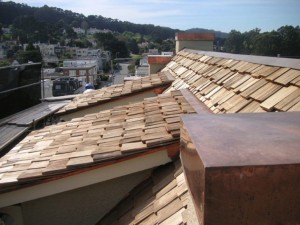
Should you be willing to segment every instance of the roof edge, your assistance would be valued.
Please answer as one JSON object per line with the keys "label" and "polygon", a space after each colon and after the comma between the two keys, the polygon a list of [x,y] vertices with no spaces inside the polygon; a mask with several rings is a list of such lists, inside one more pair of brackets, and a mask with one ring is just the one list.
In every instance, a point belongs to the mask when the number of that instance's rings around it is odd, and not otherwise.
{"label": "roof edge", "polygon": [[143,89],[138,89],[126,94],[114,97],[108,99],[104,99],[94,103],[88,104],[87,106],[83,106],[78,108],[71,109],[63,112],[59,111],[54,114],[57,116],[61,116],[66,115],[83,110],[89,108],[97,106],[108,103],[113,101],[117,101],[121,99],[124,99],[128,97],[137,95],[143,92],[149,91],[153,91],[155,93],[157,89],[162,88],[167,88],[173,81],[174,80],[170,80],[168,76],[169,81],[168,79],[167,81],[160,83],[162,84],[155,85],[151,87],[147,87]]}
{"label": "roof edge", "polygon": [[[0,196],[1,200],[0,204],[0,208],[15,204],[40,198],[68,191],[90,185],[130,174],[163,165],[172,161],[166,148],[162,148],[151,152],[145,152],[131,157],[127,160],[122,159],[116,163],[110,164],[96,168],[85,169],[85,171],[75,173],[71,175],[67,174],[57,179],[50,179],[38,184],[1,193]],[[81,180],[81,182],[77,181]]]}

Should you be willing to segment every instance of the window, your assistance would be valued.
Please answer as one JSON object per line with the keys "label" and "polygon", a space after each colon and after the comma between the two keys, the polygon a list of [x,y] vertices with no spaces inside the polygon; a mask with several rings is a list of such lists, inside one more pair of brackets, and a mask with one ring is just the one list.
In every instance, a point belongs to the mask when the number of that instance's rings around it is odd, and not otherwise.
{"label": "window", "polygon": [[82,76],[86,75],[86,70],[80,70],[79,73],[80,76]]}
{"label": "window", "polygon": [[76,76],[76,70],[69,70],[69,76]]}

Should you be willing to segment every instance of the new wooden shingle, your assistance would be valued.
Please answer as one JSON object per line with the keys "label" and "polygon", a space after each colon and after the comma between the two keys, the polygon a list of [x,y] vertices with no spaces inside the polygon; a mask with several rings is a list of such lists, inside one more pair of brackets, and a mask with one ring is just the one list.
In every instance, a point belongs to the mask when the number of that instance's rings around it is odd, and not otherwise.
{"label": "new wooden shingle", "polygon": [[[189,89],[195,96],[214,112],[219,113],[235,113],[240,111],[245,112],[249,109],[249,112],[284,111],[295,110],[299,101],[299,93],[294,91],[299,90],[300,84],[300,70],[295,68],[283,67],[284,63],[281,66],[256,63],[246,61],[247,58],[256,58],[251,56],[247,57],[241,57],[243,60],[232,59],[228,58],[222,58],[221,53],[217,56],[206,55],[204,52],[199,53],[185,49],[177,53],[178,54],[172,60],[163,70],[172,73],[175,77],[175,81],[169,90],[173,90],[185,88]],[[185,64],[185,59],[193,60],[195,62],[190,69],[194,73],[189,73],[189,70],[185,69],[185,73],[190,75],[186,77],[172,68],[188,68]],[[288,100],[283,99],[288,98]]]}
{"label": "new wooden shingle", "polygon": [[[300,110],[300,90],[296,84],[300,81],[298,74],[299,70],[292,70],[289,68],[253,63],[242,60],[224,59],[217,57],[205,56],[203,52],[200,53],[186,49],[178,53],[172,60],[162,71],[169,72],[175,76],[175,80],[170,88],[165,92],[187,88],[214,113],[243,113],[256,112],[279,111],[289,111]],[[130,220],[123,224],[188,224],[186,219],[191,215],[184,215],[188,213],[190,193],[186,191],[186,185],[183,173],[177,173],[175,181],[168,176],[173,173],[169,171],[161,175],[163,179],[156,184],[148,183],[147,187],[152,186],[156,197],[148,198],[149,192],[145,191],[144,195],[148,197],[146,208],[142,202],[140,207],[137,203],[129,205],[132,207]],[[129,218],[129,216],[118,214],[122,202],[113,209],[98,224],[104,224],[108,221],[113,221],[119,224],[122,218]],[[178,122],[176,117],[173,121],[172,117],[163,117],[168,122],[175,122],[166,124],[167,131],[169,132],[176,129]],[[149,129],[150,138],[157,138],[158,136],[152,134]],[[134,198],[135,191],[130,192],[130,199]]]}
{"label": "new wooden shingle", "polygon": [[173,79],[172,75],[169,73],[159,73],[157,74],[151,74],[150,76],[142,77],[139,79],[125,82],[125,84],[114,85],[97,90],[87,93],[79,95],[76,97],[68,104],[57,112],[56,114],[59,115],[65,114],[72,111],[76,111],[91,106],[119,98],[125,96],[138,93],[149,89],[153,89],[162,86],[168,85],[172,83]]}
{"label": "new wooden shingle", "polygon": [[184,97],[180,91],[173,92],[146,99],[142,102],[116,107],[110,110],[102,111],[69,121],[46,127],[40,130],[33,131],[7,154],[0,159],[0,186],[5,185],[7,189],[0,189],[3,191],[21,185],[22,181],[31,182],[40,181],[51,175],[57,175],[60,173],[66,173],[73,170],[93,166],[110,159],[118,159],[132,154],[145,152],[158,147],[167,145],[178,142],[179,137],[180,119],[180,115],[186,113],[195,113],[194,109]]}

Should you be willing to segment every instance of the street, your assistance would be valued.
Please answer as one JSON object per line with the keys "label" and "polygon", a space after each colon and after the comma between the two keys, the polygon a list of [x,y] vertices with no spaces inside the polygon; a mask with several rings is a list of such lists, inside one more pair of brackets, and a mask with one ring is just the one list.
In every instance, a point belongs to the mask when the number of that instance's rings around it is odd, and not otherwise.
{"label": "street", "polygon": [[[114,72],[114,76],[112,82],[112,84],[123,84],[124,82],[124,77],[125,77],[129,76],[128,71],[128,65],[131,65],[128,63],[120,63],[120,65],[119,70],[115,70]],[[48,97],[52,97],[52,85],[53,81],[50,79],[45,79],[42,85],[44,84],[44,92],[45,96],[43,96],[43,87],[41,87],[42,97],[46,98]]]}
{"label": "street", "polygon": [[120,70],[115,70],[114,75],[113,84],[123,84],[124,82],[124,77],[125,77],[129,76],[128,71],[128,65],[131,65],[128,63],[120,63]]}

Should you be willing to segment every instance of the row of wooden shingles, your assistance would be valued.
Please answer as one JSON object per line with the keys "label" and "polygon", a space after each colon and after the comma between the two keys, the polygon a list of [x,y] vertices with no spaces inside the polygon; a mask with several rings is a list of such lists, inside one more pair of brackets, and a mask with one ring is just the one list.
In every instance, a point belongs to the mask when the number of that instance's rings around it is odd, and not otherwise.
{"label": "row of wooden shingles", "polygon": [[[194,85],[197,89],[197,92],[194,91],[191,82],[191,89],[197,97],[208,105],[214,112],[236,112],[240,111],[247,112],[257,112],[267,110],[273,110],[273,107],[279,110],[283,111],[294,104],[296,109],[298,101],[297,102],[298,95],[297,90],[294,86],[282,90],[267,101],[263,103],[269,97],[278,91],[283,86],[269,82],[272,77],[277,77],[281,75],[290,77],[290,73],[296,82],[300,73],[296,70],[288,70],[284,68],[275,68],[268,66],[253,64],[245,62],[240,62],[236,61],[235,64],[231,64],[232,68],[222,68],[211,65],[207,67],[207,65],[202,65],[202,69],[208,70],[208,72],[199,70],[197,74],[192,74],[198,78]],[[177,64],[177,67],[173,62],[172,66],[174,70],[178,72],[179,68],[182,72],[183,65]],[[292,103],[286,104],[281,101],[287,96],[292,99]],[[211,102],[209,98],[213,98],[217,96],[225,97]],[[241,74],[235,70],[253,72],[250,74]],[[192,79],[189,77],[185,77],[188,83]],[[220,95],[214,96],[218,91]],[[178,77],[183,75],[179,73]],[[199,64],[197,61],[198,67],[200,68]],[[203,75],[199,77],[199,73]],[[266,79],[261,78],[266,76]],[[224,92],[219,92],[221,89]],[[182,79],[181,82],[185,82]]]}

